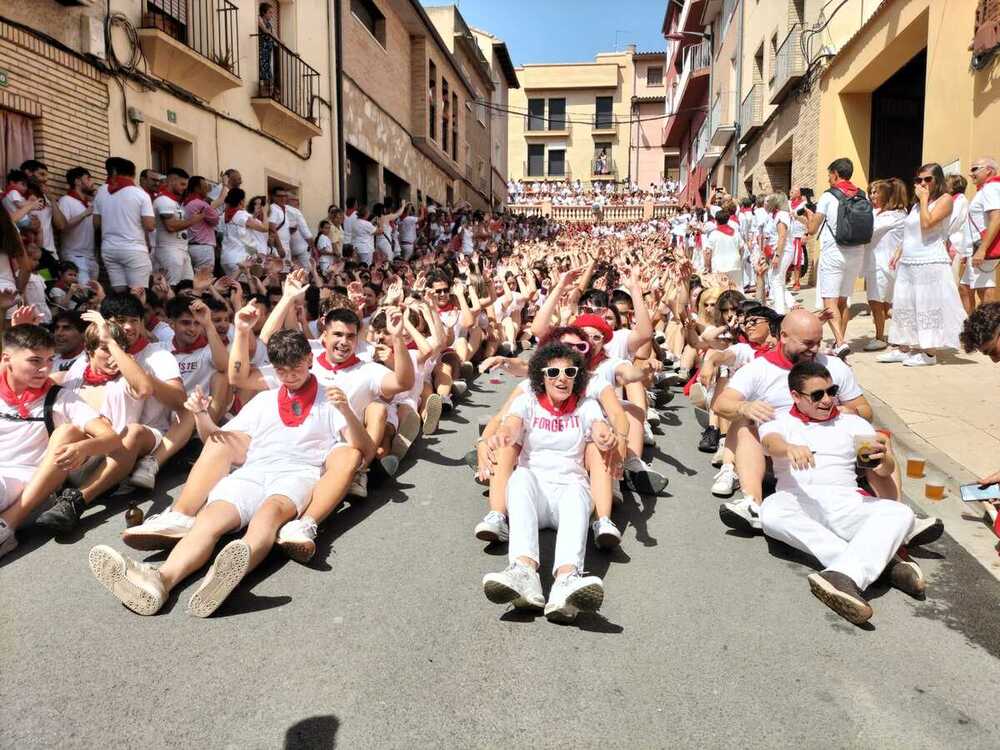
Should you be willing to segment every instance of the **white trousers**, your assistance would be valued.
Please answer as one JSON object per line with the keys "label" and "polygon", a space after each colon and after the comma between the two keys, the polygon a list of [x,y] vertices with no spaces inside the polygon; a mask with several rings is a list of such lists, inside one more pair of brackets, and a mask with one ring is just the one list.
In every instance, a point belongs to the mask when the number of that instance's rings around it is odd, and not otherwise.
{"label": "white trousers", "polygon": [[191,262],[194,269],[206,267],[214,269],[215,265],[215,247],[212,245],[190,244],[188,249],[191,257]]}
{"label": "white trousers", "polygon": [[510,533],[509,544],[509,559],[512,563],[522,556],[540,563],[539,540],[539,529],[552,528],[557,530],[553,572],[562,566],[571,565],[583,572],[587,531],[592,505],[589,485],[584,481],[572,481],[568,484],[556,484],[543,480],[532,470],[518,466],[511,476],[507,486],[507,507]]}
{"label": "white trousers", "polygon": [[773,261],[768,265],[767,280],[774,311],[784,316],[788,309],[785,280],[787,272],[795,256],[795,250],[789,241],[782,254],[778,269],[774,268]]}
{"label": "white trousers", "polygon": [[169,285],[174,286],[182,280],[193,280],[192,260],[187,248],[158,248],[154,252],[154,258],[158,267],[166,277]]}
{"label": "white trousers", "polygon": [[764,534],[816,557],[825,568],[845,574],[863,591],[880,576],[913,527],[915,515],[906,505],[895,501],[864,496],[855,488],[814,485],[800,488],[800,493],[780,491],[767,497],[761,507],[760,517]]}

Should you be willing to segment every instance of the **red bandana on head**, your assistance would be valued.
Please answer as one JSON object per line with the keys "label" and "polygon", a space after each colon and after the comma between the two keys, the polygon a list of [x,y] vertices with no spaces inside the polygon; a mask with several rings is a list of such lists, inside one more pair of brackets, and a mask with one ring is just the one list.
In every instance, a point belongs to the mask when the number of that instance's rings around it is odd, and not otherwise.
{"label": "red bandana on head", "polygon": [[113,375],[109,375],[95,371],[89,363],[83,372],[83,381],[85,385],[94,386],[101,386],[118,379],[120,372]]}
{"label": "red bandana on head", "polygon": [[25,388],[21,394],[16,394],[8,379],[9,373],[5,370],[0,376],[0,397],[7,405],[17,409],[19,416],[26,418],[30,417],[30,410],[29,405],[43,397],[53,385],[52,380],[46,379],[44,385],[39,388]]}
{"label": "red bandana on head", "polygon": [[208,345],[207,337],[203,334],[197,337],[188,347],[174,345],[173,354],[187,354],[201,349]]}
{"label": "red bandana on head", "polygon": [[774,349],[761,355],[765,360],[785,370],[791,370],[794,365],[794,363],[787,358],[780,346],[776,346]]}
{"label": "red bandana on head", "polygon": [[132,345],[127,348],[127,353],[133,356],[142,352],[150,343],[146,337],[140,336]]}
{"label": "red bandana on head", "polygon": [[109,194],[113,194],[124,187],[134,186],[134,180],[128,177],[120,176],[116,175],[108,179],[107,184]]}
{"label": "red bandana on head", "polygon": [[328,358],[326,352],[322,352],[316,360],[322,367],[333,372],[337,372],[351,367],[357,364],[361,361],[356,354],[352,354],[348,359],[341,363],[331,363]]}
{"label": "red bandana on head", "polygon": [[573,413],[576,409],[578,398],[576,394],[571,395],[562,405],[558,406],[553,405],[547,393],[542,393],[538,398],[538,402],[546,411],[555,416],[563,416]]}
{"label": "red bandana on head", "polygon": [[821,423],[834,419],[839,415],[839,411],[836,406],[832,408],[828,418],[824,420],[811,417],[805,414],[798,409],[797,406],[793,405],[789,413],[793,417],[798,419],[805,424],[814,423]]}
{"label": "red bandana on head", "polygon": [[280,388],[278,394],[278,409],[281,420],[287,426],[294,427],[302,424],[308,416],[315,401],[318,389],[318,381],[314,375],[310,375],[305,384],[293,393],[285,385]]}

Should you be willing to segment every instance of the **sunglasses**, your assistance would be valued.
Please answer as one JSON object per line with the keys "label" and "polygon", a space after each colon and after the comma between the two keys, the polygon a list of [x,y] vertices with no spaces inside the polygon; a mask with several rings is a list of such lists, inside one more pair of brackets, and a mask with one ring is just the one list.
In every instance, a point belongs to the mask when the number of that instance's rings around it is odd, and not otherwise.
{"label": "sunglasses", "polygon": [[934,182],[934,176],[926,176],[924,177],[915,177],[915,184],[929,184]]}
{"label": "sunglasses", "polygon": [[585,305],[580,307],[584,312],[592,314],[602,315],[610,308],[604,307],[596,307]]}
{"label": "sunglasses", "polygon": [[836,397],[839,391],[839,386],[835,384],[825,389],[820,389],[807,393],[803,393],[802,395],[808,396],[813,403],[819,403],[825,395],[832,397]]}
{"label": "sunglasses", "polygon": [[766,318],[757,317],[745,320],[745,327],[751,328],[763,323],[770,323]]}
{"label": "sunglasses", "polygon": [[570,347],[574,348],[582,354],[587,354],[590,349],[590,344],[587,342],[564,342]]}
{"label": "sunglasses", "polygon": [[437,288],[439,289],[434,289],[431,291],[435,294],[446,294],[450,292],[450,288]]}
{"label": "sunglasses", "polygon": [[553,367],[548,367],[543,369],[544,376],[548,379],[557,379],[561,374],[565,374],[567,378],[575,379],[579,371],[579,368],[575,366],[570,366],[565,368]]}
{"label": "sunglasses", "polygon": [[981,169],[985,169],[987,167],[981,166],[973,166],[970,168],[970,172],[974,174]]}

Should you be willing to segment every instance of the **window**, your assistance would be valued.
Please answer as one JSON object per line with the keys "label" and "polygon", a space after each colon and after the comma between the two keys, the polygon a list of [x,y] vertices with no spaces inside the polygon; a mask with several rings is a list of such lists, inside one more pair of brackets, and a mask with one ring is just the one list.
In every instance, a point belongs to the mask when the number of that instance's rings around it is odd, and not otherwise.
{"label": "window", "polygon": [[663,66],[647,67],[646,78],[646,82],[647,86],[663,86]]}
{"label": "window", "polygon": [[769,83],[773,83],[776,72],[776,63],[778,47],[778,36],[776,32],[771,38],[770,47]]}
{"label": "window", "polygon": [[164,175],[170,167],[174,166],[173,147],[173,143],[167,140],[151,135],[150,140],[150,145],[151,157],[150,161],[151,169]]}
{"label": "window", "polygon": [[429,126],[429,136],[432,140],[436,140],[437,124],[436,120],[437,106],[437,75],[436,66],[433,61],[429,61],[428,100]]}
{"label": "window", "polygon": [[386,48],[386,40],[385,17],[372,0],[351,0],[351,10],[356,19],[363,25],[382,47]]}
{"label": "window", "polygon": [[457,161],[458,127],[458,121],[459,101],[457,93],[452,93],[452,150],[451,155],[453,160]]}
{"label": "window", "polygon": [[449,93],[448,84],[446,80],[442,77],[442,104],[441,131],[442,147],[446,154],[449,149],[449,123],[450,119],[449,112]]}
{"label": "window", "polygon": [[595,103],[596,109],[595,120],[594,125],[595,129],[611,129],[613,126],[613,116],[612,112],[613,104],[613,97],[606,96],[604,97],[596,97]]}
{"label": "window", "polygon": [[528,131],[539,131],[545,129],[544,123],[545,115],[545,99],[528,99]]}
{"label": "window", "polygon": [[565,176],[565,150],[559,149],[550,149],[548,152],[548,176],[553,177],[557,176],[560,177]]}
{"label": "window", "polygon": [[566,116],[566,102],[565,98],[553,98],[548,100],[549,117],[548,120],[548,130],[563,131],[567,129]]}
{"label": "window", "polygon": [[544,144],[528,144],[528,151],[527,175],[530,177],[544,177],[545,173],[545,149]]}

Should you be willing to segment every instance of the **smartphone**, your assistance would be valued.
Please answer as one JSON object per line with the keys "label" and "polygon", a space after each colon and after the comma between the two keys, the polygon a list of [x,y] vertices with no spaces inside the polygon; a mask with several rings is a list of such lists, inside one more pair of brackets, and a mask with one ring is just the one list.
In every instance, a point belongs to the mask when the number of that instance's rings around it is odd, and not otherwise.
{"label": "smartphone", "polygon": [[996,484],[983,488],[977,483],[965,484],[960,486],[960,492],[962,501],[967,502],[981,501],[1000,500],[1000,485]]}

